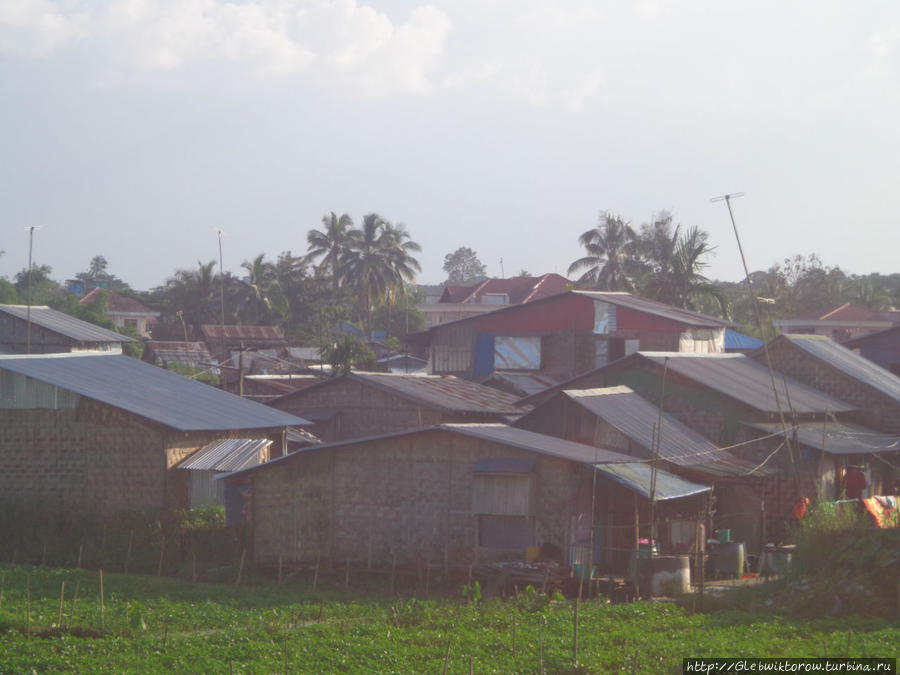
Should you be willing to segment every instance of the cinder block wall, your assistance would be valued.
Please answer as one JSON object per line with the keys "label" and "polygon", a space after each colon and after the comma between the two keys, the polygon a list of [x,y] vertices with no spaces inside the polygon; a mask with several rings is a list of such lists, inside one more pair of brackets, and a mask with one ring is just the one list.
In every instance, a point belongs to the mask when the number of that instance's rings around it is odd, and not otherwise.
{"label": "cinder block wall", "polygon": [[481,458],[516,457],[539,458],[535,474],[535,542],[550,542],[565,548],[580,465],[448,432],[436,431],[329,450],[304,452],[253,475],[253,544],[256,563],[275,563],[281,555],[284,561],[313,561],[319,556],[337,561],[367,562],[384,566],[415,561],[456,564],[467,564],[496,555],[497,551],[477,547],[477,517],[472,511],[472,467]]}
{"label": "cinder block wall", "polygon": [[103,513],[125,510],[163,507],[166,473],[163,429],[140,423],[140,419],[111,407],[83,398],[76,410],[21,410],[7,409],[0,411],[0,490],[5,499],[16,501],[42,501],[61,510],[80,510]]}
{"label": "cinder block wall", "polygon": [[[860,409],[858,413],[841,415],[842,419],[854,419],[860,423],[877,430],[889,433],[900,433],[900,404],[874,389],[810,356],[800,348],[796,347],[784,340],[769,346],[768,350],[774,369]],[[757,359],[764,363],[764,357],[760,354]]]}

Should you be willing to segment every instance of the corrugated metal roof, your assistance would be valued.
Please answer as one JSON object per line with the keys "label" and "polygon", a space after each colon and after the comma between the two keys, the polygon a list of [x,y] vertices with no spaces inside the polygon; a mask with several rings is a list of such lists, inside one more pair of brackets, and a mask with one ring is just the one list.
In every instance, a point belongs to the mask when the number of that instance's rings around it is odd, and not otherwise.
{"label": "corrugated metal roof", "polygon": [[634,310],[696,327],[714,327],[719,328],[730,325],[728,321],[696,312],[686,310],[623,292],[572,291],[573,293],[618,306],[627,307]]}
{"label": "corrugated metal roof", "polygon": [[[651,488],[651,467],[644,463],[627,463],[623,464],[596,464],[595,468],[613,480],[625,486],[646,498],[650,498]],[[657,470],[655,501],[663,501],[690,496],[710,491],[711,487],[690,482],[672,474],[661,470]]]}
{"label": "corrugated metal roof", "polygon": [[759,348],[763,345],[763,341],[730,329],[726,329],[724,339],[724,345],[725,349],[746,349],[750,350]]}
{"label": "corrugated metal roof", "polygon": [[102,294],[106,294],[108,301],[108,309],[109,313],[141,314],[155,316],[159,316],[160,312],[151,309],[138,301],[128,297],[103,288],[94,288],[79,300],[79,304],[84,305],[91,305],[97,303],[100,299]]}
{"label": "corrugated metal roof", "polygon": [[[778,409],[772,387],[769,370],[763,365],[743,354],[729,354],[711,353],[701,354],[670,352],[638,352],[639,358],[644,358],[661,366],[668,360],[669,370],[726,395],[757,410],[768,413],[776,413]],[[788,398],[792,410],[798,413],[844,412],[855,410],[853,406],[777,372],[775,378],[782,410],[788,412]]]}
{"label": "corrugated metal roof", "polygon": [[[651,456],[654,445],[654,431],[659,420],[658,408],[626,386],[599,389],[577,390],[565,390],[562,394],[613,426],[647,451],[647,457]],[[676,465],[693,468],[711,474],[725,476],[745,475],[752,470],[754,465],[739,459],[727,451],[721,450],[702,435],[675,419],[664,413],[662,419],[659,454],[661,458]]]}
{"label": "corrugated metal roof", "polygon": [[536,464],[536,460],[525,458],[491,458],[479,460],[471,470],[476,473],[529,473],[534,470]]}
{"label": "corrugated metal roof", "polygon": [[485,382],[494,382],[504,388],[516,391],[518,396],[530,396],[562,383],[566,378],[549,373],[539,372],[534,373],[503,371],[494,371]]}
{"label": "corrugated metal roof", "polygon": [[785,339],[821,361],[888,396],[896,401],[900,402],[900,377],[825,336],[789,334],[780,336],[776,339]]}
{"label": "corrugated metal roof", "polygon": [[0,356],[0,369],[8,370],[127,411],[181,431],[243,429],[308,425],[307,420],[239,397],[166,370],[123,355],[73,354],[56,354],[37,356]]}
{"label": "corrugated metal roof", "polygon": [[151,341],[147,341],[146,348],[154,357],[156,361],[164,363],[181,363],[187,365],[196,366],[202,364],[208,364],[212,363],[212,358],[204,342],[162,341]]}
{"label": "corrugated metal roof", "polygon": [[[799,422],[789,426],[788,433],[792,434],[795,427],[798,441],[804,445],[824,451],[829,454],[839,455],[850,454],[874,454],[900,452],[900,436],[884,434],[861,426],[831,421],[826,424],[819,422]],[[748,426],[766,433],[783,435],[781,425],[772,423],[744,423]]]}
{"label": "corrugated metal roof", "polygon": [[501,424],[450,423],[440,425],[439,428],[461,434],[558,457],[587,464],[633,461],[635,459],[614,451],[574,442]]}
{"label": "corrugated metal roof", "polygon": [[[31,323],[81,343],[96,342],[134,342],[135,340],[129,337],[76,318],[45,306],[32,306],[30,313]],[[8,314],[24,321],[28,319],[28,308],[24,305],[12,305],[0,304],[0,311]]]}
{"label": "corrugated metal roof", "polygon": [[881,321],[885,318],[878,312],[869,308],[856,305],[847,302],[834,306],[802,313],[793,318],[800,319],[808,319],[816,321]]}
{"label": "corrugated metal roof", "polygon": [[286,432],[286,440],[290,443],[305,445],[319,445],[323,443],[322,440],[313,434],[303,429],[297,428],[288,428]]}
{"label": "corrugated metal roof", "polygon": [[332,386],[343,378],[379,388],[412,401],[447,411],[515,415],[521,414],[523,410],[516,403],[517,398],[499,390],[452,376],[392,373],[353,372],[338,378],[329,379],[283,397],[280,401],[292,396],[303,396],[321,387]]}
{"label": "corrugated metal roof", "polygon": [[225,472],[233,472],[259,464],[259,456],[261,451],[271,445],[272,441],[268,439],[219,439],[205,446],[177,466],[182,469]]}
{"label": "corrugated metal roof", "polygon": [[278,326],[224,325],[201,325],[201,332],[205,338],[210,340],[223,338],[228,339],[267,340],[271,340],[284,341],[284,335],[282,329]]}

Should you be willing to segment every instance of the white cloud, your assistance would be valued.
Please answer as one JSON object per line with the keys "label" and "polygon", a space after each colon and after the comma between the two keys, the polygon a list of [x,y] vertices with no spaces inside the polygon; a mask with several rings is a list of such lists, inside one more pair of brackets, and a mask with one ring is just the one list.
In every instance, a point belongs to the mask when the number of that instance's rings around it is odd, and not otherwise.
{"label": "white cloud", "polygon": [[431,70],[439,63],[452,24],[446,13],[428,4],[415,7],[405,21],[396,23],[386,14],[354,0],[262,0],[238,3],[227,0],[182,0],[178,2],[156,2],[152,0],[110,0],[104,3],[94,2],[53,4],[45,0],[5,0],[0,3],[0,51],[30,57],[64,53],[74,37],[80,37],[95,60],[94,68],[122,67],[152,71],[174,71],[205,63],[228,63],[259,77],[303,77],[315,83],[360,88],[370,96],[398,92],[425,92],[431,88]]}

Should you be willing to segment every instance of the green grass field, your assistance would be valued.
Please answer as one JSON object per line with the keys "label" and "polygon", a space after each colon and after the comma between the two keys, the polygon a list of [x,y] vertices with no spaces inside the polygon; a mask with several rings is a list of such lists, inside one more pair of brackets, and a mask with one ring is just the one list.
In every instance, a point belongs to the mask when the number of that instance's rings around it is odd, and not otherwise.
{"label": "green grass field", "polygon": [[101,616],[99,574],[95,571],[0,566],[0,673],[444,673],[473,673],[607,672],[680,673],[683,656],[896,656],[900,626],[895,620],[853,618],[791,619],[775,614],[730,609],[698,614],[671,603],[640,603],[612,605],[586,600],[579,605],[577,669],[573,657],[574,604],[525,591],[515,599],[468,604],[460,597],[421,599],[325,591],[314,595],[306,585],[265,583],[240,587],[189,582],[136,575],[104,574],[104,608]]}

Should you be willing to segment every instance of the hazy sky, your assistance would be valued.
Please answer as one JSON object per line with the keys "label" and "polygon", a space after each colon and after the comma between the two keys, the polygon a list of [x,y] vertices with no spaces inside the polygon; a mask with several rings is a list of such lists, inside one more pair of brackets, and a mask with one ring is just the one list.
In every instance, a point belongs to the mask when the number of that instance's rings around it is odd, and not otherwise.
{"label": "hazy sky", "polygon": [[225,269],[237,272],[242,261],[263,252],[272,260],[282,251],[306,252],[306,233],[328,210],[360,217],[371,210],[400,223],[423,245],[421,282],[441,281],[443,255],[463,245],[476,249],[491,275],[520,271],[562,273],[581,252],[575,239],[607,208],[638,224],[662,208],[674,211],[677,221],[707,229],[718,248],[709,271],[717,279],[738,279],[741,267],[725,205],[709,203],[713,195],[744,191],[734,209],[752,268],[763,268],[793,253],[818,253],[824,262],[854,273],[897,272],[900,243],[900,2],[878,1],[747,2],[460,0],[441,2],[150,0],[0,0],[0,250],[0,275],[11,276],[27,263],[27,225],[43,226],[35,235],[35,263],[51,265],[58,280],[85,270],[94,254],[106,256],[110,271],[142,290],[159,284],[175,270],[217,258],[216,228],[224,229]]}

